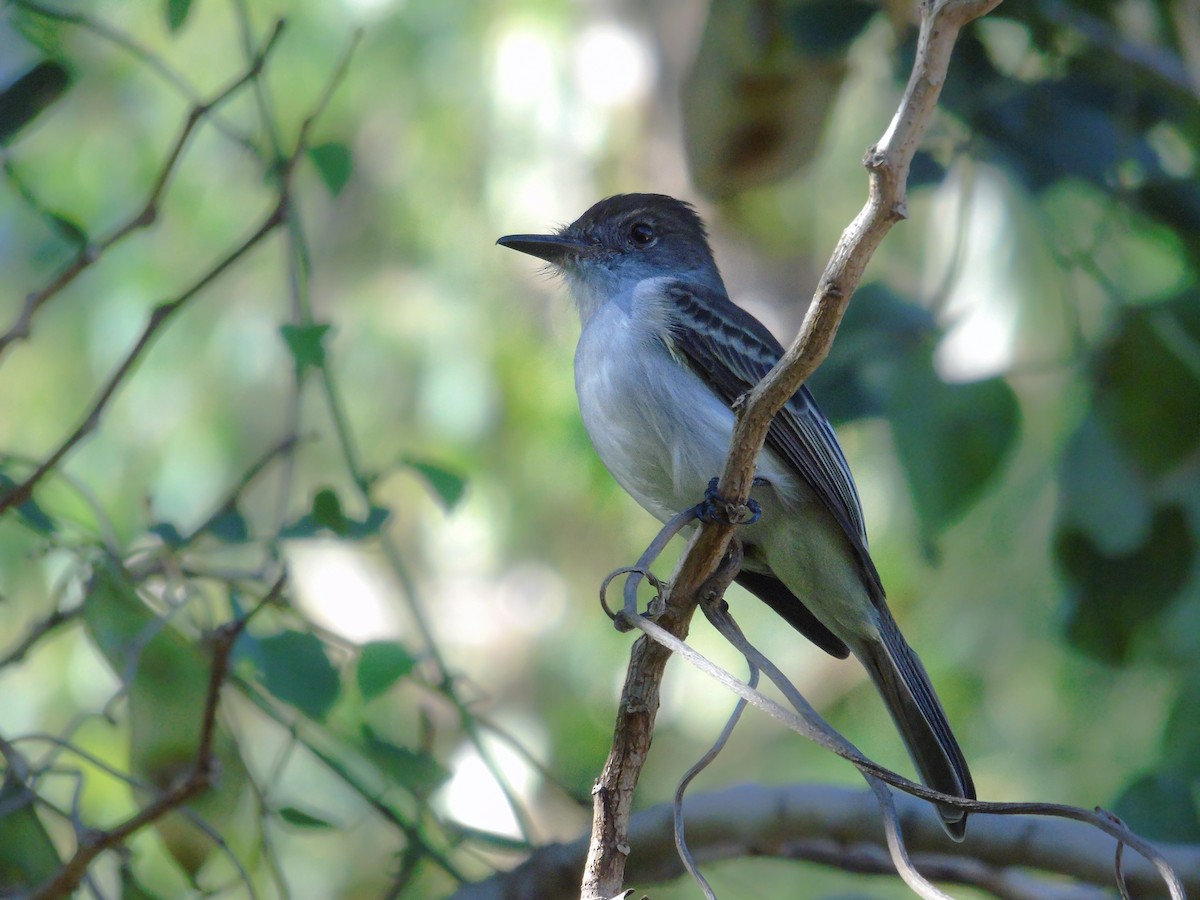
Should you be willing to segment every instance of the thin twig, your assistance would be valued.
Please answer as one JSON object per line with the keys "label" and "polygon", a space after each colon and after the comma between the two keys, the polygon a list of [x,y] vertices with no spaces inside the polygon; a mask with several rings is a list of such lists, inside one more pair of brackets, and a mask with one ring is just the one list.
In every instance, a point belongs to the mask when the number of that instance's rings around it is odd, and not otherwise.
{"label": "thin twig", "polygon": [[66,610],[56,609],[47,617],[36,624],[21,641],[0,659],[0,669],[21,661],[44,637],[76,619],[82,614],[83,606],[79,604]]}
{"label": "thin twig", "polygon": [[276,599],[282,590],[285,582],[282,576],[253,610],[245,616],[218,628],[212,639],[212,657],[199,741],[192,766],[183,777],[151,803],[116,826],[103,830],[85,830],[79,837],[75,852],[54,877],[34,891],[32,897],[38,900],[67,896],[80,885],[92,863],[100,854],[121,844],[142,829],[182,806],[209,788],[215,775],[213,747],[217,728],[217,714],[221,689],[229,673],[230,659],[235,642],[257,610]]}
{"label": "thin twig", "polygon": [[209,101],[196,103],[187,116],[184,126],[160,168],[147,198],[140,209],[98,242],[83,247],[73,260],[41,288],[27,296],[16,321],[0,339],[0,356],[16,341],[28,339],[31,333],[33,320],[43,305],[69,285],[81,274],[97,262],[105,252],[131,234],[152,224],[156,219],[163,194],[196,127],[209,113],[247,84],[257,80],[270,53],[282,33],[284,22],[280,20],[248,69]]}

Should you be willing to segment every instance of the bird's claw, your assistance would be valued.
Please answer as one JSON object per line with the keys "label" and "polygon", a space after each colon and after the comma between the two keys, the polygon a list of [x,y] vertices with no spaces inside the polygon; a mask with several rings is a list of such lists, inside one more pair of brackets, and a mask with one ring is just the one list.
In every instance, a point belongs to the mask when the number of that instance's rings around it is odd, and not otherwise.
{"label": "bird's claw", "polygon": [[[721,497],[717,492],[719,479],[713,478],[706,489],[704,499],[696,508],[697,518],[704,522],[714,522],[731,525],[748,525],[757,522],[762,516],[761,506],[756,500],[749,498],[743,503],[734,502]],[[754,485],[759,486],[767,484],[765,480],[755,476]]]}

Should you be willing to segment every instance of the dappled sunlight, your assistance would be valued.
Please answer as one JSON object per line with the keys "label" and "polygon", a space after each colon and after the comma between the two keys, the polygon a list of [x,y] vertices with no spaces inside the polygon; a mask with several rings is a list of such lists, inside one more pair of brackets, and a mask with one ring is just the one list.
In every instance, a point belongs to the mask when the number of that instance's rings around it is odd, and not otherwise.
{"label": "dappled sunlight", "polygon": [[331,540],[311,540],[290,543],[287,548],[288,565],[296,587],[298,604],[304,612],[323,627],[347,640],[357,643],[399,637],[402,632],[396,593],[376,558],[350,545]]}

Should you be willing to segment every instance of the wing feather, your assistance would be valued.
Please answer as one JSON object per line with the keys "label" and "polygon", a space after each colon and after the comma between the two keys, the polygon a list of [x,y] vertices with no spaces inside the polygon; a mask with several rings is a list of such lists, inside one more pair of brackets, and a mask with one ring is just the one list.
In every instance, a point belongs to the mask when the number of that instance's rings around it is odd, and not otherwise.
{"label": "wing feather", "polygon": [[[671,303],[670,338],[672,349],[729,405],[757,384],[781,358],[784,349],[765,326],[718,291],[695,284],[673,282],[665,288]],[[765,444],[795,469],[842,528],[855,553],[872,596],[882,600],[884,591],[870,555],[861,505],[850,470],[831,425],[818,408],[809,390],[804,385],[773,418]]]}

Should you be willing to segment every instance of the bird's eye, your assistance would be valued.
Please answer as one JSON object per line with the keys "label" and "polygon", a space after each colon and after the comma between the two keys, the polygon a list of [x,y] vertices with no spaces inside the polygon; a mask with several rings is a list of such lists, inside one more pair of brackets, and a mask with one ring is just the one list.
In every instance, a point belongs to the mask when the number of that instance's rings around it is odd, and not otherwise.
{"label": "bird's eye", "polygon": [[630,229],[630,238],[634,246],[641,248],[646,248],[652,246],[657,240],[657,234],[652,226],[644,222],[635,222]]}

